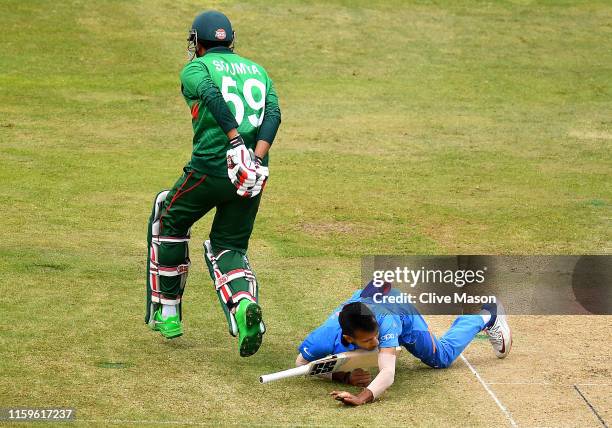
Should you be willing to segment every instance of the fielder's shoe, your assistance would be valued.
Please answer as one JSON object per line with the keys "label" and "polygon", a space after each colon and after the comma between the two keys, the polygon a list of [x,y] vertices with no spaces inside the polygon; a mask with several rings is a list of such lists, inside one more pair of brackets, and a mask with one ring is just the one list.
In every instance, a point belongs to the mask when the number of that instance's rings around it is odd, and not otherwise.
{"label": "fielder's shoe", "polygon": [[242,299],[239,303],[238,307],[235,313],[235,318],[238,329],[239,349],[241,357],[247,357],[256,353],[261,345],[263,333],[266,329],[263,327],[261,307],[258,304],[247,299]]}
{"label": "fielder's shoe", "polygon": [[512,335],[511,330],[507,322],[505,311],[501,303],[499,301],[496,303],[483,305],[483,309],[489,311],[491,314],[491,319],[485,327],[484,331],[489,336],[489,340],[498,358],[505,358],[510,352],[512,345]]}
{"label": "fielder's shoe", "polygon": [[165,338],[170,339],[182,336],[183,332],[182,325],[178,315],[163,318],[161,314],[161,308],[154,312],[153,321],[151,324],[151,329],[155,331],[159,331]]}

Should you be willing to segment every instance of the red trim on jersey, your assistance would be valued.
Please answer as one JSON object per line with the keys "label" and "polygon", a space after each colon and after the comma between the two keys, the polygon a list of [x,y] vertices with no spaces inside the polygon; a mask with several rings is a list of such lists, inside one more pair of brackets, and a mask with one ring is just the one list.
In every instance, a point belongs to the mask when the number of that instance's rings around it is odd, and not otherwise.
{"label": "red trim on jersey", "polygon": [[197,120],[199,115],[199,102],[195,102],[191,107],[191,112],[192,120]]}

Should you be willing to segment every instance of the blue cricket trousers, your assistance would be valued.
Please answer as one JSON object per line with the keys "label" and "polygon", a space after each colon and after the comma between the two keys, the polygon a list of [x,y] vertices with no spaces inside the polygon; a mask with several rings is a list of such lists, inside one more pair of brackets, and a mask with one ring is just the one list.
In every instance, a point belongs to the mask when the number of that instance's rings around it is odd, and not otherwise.
{"label": "blue cricket trousers", "polygon": [[439,339],[434,336],[429,330],[413,330],[412,335],[412,343],[401,343],[409,352],[429,366],[435,368],[444,368],[449,367],[479,332],[484,328],[485,324],[480,315],[462,315],[455,320],[448,331]]}

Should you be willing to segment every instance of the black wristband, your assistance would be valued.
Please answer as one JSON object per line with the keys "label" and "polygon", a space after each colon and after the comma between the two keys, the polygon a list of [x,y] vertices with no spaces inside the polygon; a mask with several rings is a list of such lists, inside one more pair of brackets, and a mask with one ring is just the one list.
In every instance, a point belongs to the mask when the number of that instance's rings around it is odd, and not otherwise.
{"label": "black wristband", "polygon": [[236,147],[240,145],[244,145],[244,141],[239,133],[237,136],[229,140],[230,145],[235,148]]}

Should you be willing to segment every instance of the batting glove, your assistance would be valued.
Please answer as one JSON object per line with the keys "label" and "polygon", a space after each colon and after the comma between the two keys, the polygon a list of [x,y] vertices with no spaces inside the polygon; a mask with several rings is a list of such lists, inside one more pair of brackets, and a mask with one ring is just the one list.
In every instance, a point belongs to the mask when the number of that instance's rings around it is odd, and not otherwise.
{"label": "batting glove", "polygon": [[253,197],[260,193],[264,189],[268,179],[269,175],[269,171],[268,167],[262,166],[262,159],[256,156],[255,155],[256,177],[256,182],[253,188]]}
{"label": "batting glove", "polygon": [[241,136],[239,135],[229,141],[232,148],[227,151],[227,160],[228,176],[233,185],[238,189],[238,195],[242,189],[249,189],[255,186],[257,181],[256,168],[254,157],[251,151],[247,149]]}
{"label": "batting glove", "polygon": [[254,197],[262,192],[267,182],[269,175],[269,171],[268,167],[262,166],[262,159],[254,155],[251,150],[249,150],[255,160],[254,163],[255,164],[256,180],[254,185],[250,187],[246,186],[239,186],[237,192],[240,196],[247,197]]}

